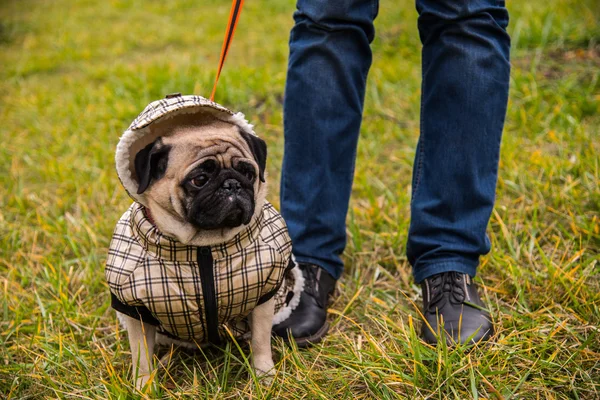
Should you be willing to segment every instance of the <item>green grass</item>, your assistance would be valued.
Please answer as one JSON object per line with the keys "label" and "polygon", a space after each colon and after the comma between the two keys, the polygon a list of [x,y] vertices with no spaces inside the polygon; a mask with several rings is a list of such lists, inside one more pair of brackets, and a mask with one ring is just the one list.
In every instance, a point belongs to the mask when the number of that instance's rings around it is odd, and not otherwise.
{"label": "green grass", "polygon": [[[347,269],[339,285],[339,295],[331,308],[331,333],[322,344],[308,350],[289,349],[279,342],[274,344],[278,372],[271,387],[263,387],[252,378],[244,352],[231,345],[223,352],[191,354],[176,351],[155,378],[160,385],[154,395],[169,398],[261,398],[352,399],[410,397],[453,398],[600,398],[600,24],[597,0],[510,1],[513,66],[509,109],[503,143],[496,206],[489,228],[493,251],[483,259],[478,276],[498,330],[491,345],[471,350],[427,346],[418,339],[420,297],[405,256],[412,166],[419,125],[420,51],[413,3],[383,1],[378,19],[352,203],[348,223]],[[118,327],[103,276],[107,246],[114,225],[130,201],[118,181],[113,164],[114,148],[121,133],[148,102],[172,92],[210,94],[229,7],[229,1],[57,1],[9,0],[0,3],[0,337],[0,398],[136,398],[142,396],[131,387],[127,336]],[[278,181],[282,150],[282,99],[293,1],[247,1],[217,95],[217,101],[246,114],[269,144],[270,200],[278,205]]]}

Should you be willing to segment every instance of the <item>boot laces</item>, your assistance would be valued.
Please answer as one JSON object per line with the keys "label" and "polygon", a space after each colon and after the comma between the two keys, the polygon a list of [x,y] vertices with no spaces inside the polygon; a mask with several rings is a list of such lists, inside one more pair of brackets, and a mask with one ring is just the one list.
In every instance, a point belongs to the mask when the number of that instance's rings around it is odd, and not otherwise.
{"label": "boot laces", "polygon": [[428,279],[430,302],[429,300],[428,311],[433,312],[437,309],[441,309],[449,300],[452,304],[462,304],[469,296],[467,286],[467,275],[457,272],[452,271],[436,275]]}

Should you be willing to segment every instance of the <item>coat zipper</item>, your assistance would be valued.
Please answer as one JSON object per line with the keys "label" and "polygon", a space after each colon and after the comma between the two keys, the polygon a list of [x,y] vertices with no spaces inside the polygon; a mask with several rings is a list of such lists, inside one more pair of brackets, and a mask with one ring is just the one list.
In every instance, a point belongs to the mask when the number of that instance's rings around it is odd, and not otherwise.
{"label": "coat zipper", "polygon": [[220,339],[218,331],[218,323],[217,304],[215,290],[213,259],[210,247],[205,246],[203,247],[198,247],[197,256],[197,260],[200,273],[201,283],[204,302],[204,306],[207,335],[209,342],[216,345],[220,344]]}

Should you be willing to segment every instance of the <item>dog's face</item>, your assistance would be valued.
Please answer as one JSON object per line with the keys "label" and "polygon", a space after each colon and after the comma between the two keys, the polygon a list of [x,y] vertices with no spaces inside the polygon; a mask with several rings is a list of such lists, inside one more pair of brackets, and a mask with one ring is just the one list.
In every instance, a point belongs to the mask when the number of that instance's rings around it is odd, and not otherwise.
{"label": "dog's face", "polygon": [[234,236],[261,211],[266,189],[264,182],[266,158],[266,143],[259,138],[240,131],[235,125],[218,121],[206,125],[176,128],[170,135],[158,139],[138,152],[135,157],[135,170],[139,184],[138,194],[144,193],[153,219],[160,230],[186,244],[207,245],[223,242]]}

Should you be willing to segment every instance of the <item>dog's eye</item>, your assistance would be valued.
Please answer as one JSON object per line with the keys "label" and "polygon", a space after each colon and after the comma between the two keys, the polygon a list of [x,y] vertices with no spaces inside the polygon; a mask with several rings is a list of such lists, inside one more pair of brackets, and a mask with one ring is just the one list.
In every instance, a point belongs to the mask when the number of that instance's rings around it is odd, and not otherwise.
{"label": "dog's eye", "polygon": [[253,182],[256,176],[254,171],[254,167],[248,163],[244,162],[241,162],[235,166],[235,169],[247,179],[252,182]]}
{"label": "dog's eye", "polygon": [[208,178],[207,176],[203,174],[193,178],[191,181],[191,184],[196,187],[199,188],[203,186],[208,182]]}
{"label": "dog's eye", "polygon": [[244,175],[248,180],[253,181],[255,177],[255,175],[253,171],[252,171],[249,170],[244,172]]}

